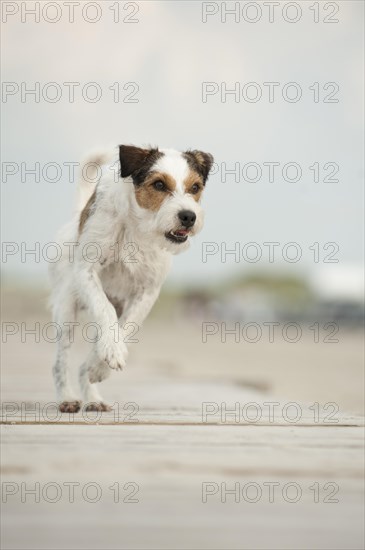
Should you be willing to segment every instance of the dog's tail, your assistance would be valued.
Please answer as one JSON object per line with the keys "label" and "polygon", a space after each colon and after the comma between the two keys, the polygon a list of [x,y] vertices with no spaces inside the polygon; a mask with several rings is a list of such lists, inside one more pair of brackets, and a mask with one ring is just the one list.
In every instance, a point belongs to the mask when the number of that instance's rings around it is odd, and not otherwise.
{"label": "dog's tail", "polygon": [[101,150],[92,152],[84,158],[81,164],[81,171],[78,188],[77,199],[77,210],[82,212],[82,210],[94,192],[102,174],[102,167],[112,161],[114,151],[107,150]]}

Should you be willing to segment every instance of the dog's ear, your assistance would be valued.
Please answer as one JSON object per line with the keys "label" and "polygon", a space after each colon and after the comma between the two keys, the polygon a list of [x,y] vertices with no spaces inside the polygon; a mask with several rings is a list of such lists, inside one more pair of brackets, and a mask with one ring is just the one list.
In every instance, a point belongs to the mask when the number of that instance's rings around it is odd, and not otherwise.
{"label": "dog's ear", "polygon": [[133,146],[125,145],[119,145],[119,155],[121,170],[121,176],[122,178],[130,176],[134,172],[141,168],[142,164],[144,163],[147,158],[153,151],[152,149],[145,149]]}
{"label": "dog's ear", "polygon": [[214,160],[211,154],[196,150],[186,151],[184,154],[188,162],[192,167],[194,169],[200,174],[201,174],[205,182],[208,176],[213,164]]}

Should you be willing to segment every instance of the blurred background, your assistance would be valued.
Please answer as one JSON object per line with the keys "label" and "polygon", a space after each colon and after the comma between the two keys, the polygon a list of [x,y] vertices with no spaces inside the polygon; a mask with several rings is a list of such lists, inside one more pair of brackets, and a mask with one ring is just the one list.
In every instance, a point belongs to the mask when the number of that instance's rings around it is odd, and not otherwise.
{"label": "blurred background", "polygon": [[[358,386],[361,373],[363,306],[363,105],[362,2],[350,1],[323,8],[309,9],[307,2],[298,2],[294,8],[281,3],[271,15],[263,4],[219,3],[145,1],[134,3],[80,3],[72,12],[63,3],[34,7],[32,2],[4,3],[2,62],[3,92],[2,117],[2,161],[3,317],[6,321],[47,318],[47,253],[51,259],[54,252],[46,246],[72,214],[81,159],[89,150],[118,143],[207,150],[215,156],[215,164],[204,195],[206,225],[188,252],[174,259],[174,266],[146,328],[158,337],[160,323],[173,332],[179,323],[179,340],[202,351],[193,369],[194,375],[252,378],[271,387],[285,387],[295,370],[313,371],[308,380],[308,399],[314,398],[319,386],[339,400],[335,388],[341,388],[345,406],[358,411],[363,406]],[[262,337],[251,343],[230,335],[222,345],[221,323],[260,324]],[[299,323],[304,332],[295,346],[281,336],[285,322]],[[219,331],[202,343],[202,323],[218,322]],[[263,323],[281,323],[272,343]],[[214,345],[230,361],[214,362],[209,347]],[[289,391],[303,392],[294,376]],[[27,355],[26,344],[16,348],[21,357]],[[335,331],[337,343],[323,341]],[[6,361],[13,362],[9,339]],[[50,377],[49,365],[44,365],[45,376]],[[314,384],[322,370],[325,374]]]}

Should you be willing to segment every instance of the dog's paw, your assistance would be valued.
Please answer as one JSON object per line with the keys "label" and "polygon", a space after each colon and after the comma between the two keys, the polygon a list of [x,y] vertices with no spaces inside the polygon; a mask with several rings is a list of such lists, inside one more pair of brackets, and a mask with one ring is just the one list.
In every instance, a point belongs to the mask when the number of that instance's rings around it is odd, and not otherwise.
{"label": "dog's paw", "polygon": [[102,402],[91,402],[87,404],[86,404],[84,408],[85,411],[89,412],[90,411],[105,412],[109,412],[113,409],[112,408],[111,406]]}
{"label": "dog's paw", "polygon": [[99,346],[99,356],[111,369],[118,370],[122,370],[126,364],[126,360],[128,352],[126,347],[124,343],[116,343],[112,340]]}
{"label": "dog's paw", "polygon": [[60,403],[59,408],[60,412],[65,413],[78,413],[81,407],[81,401],[76,400],[74,401],[64,401]]}

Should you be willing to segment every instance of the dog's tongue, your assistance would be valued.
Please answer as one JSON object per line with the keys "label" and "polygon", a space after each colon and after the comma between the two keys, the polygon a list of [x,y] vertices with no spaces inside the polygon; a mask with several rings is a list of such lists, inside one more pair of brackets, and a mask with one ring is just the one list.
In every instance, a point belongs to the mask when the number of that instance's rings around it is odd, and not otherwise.
{"label": "dog's tongue", "polygon": [[181,236],[185,236],[189,233],[188,232],[187,230],[179,230],[175,232],[176,235]]}

